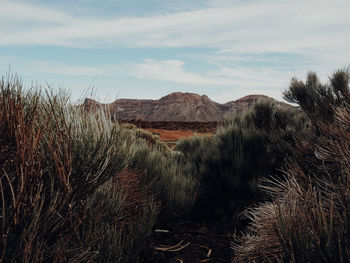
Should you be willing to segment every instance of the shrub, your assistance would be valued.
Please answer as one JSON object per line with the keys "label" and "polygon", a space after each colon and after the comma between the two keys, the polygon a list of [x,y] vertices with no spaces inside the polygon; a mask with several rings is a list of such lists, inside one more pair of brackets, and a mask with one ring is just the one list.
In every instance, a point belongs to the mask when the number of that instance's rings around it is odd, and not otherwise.
{"label": "shrub", "polygon": [[[145,247],[158,214],[158,206],[151,197],[146,194],[142,195],[143,200],[140,200],[140,196],[133,197],[133,200],[129,200],[129,193],[124,192],[120,184],[111,179],[102,185],[93,195],[88,198],[88,207],[86,213],[86,220],[80,227],[74,242],[79,243],[84,247],[91,247],[91,251],[96,251],[96,256],[93,262],[137,262],[144,251]],[[141,190],[135,183],[128,182],[128,188],[124,191]]]}
{"label": "shrub", "polygon": [[197,205],[199,211],[211,213],[216,210],[229,209],[233,206],[237,208],[237,200],[248,199],[253,200],[259,196],[257,185],[258,178],[274,174],[281,165],[286,155],[290,153],[288,144],[294,144],[293,133],[304,134],[308,127],[302,120],[304,119],[298,111],[283,109],[269,102],[260,102],[254,106],[251,111],[234,116],[211,137],[185,139],[178,142],[175,149],[182,153],[186,162],[185,166],[188,171],[192,171],[198,178],[200,185]]}
{"label": "shrub", "polygon": [[[266,179],[260,187],[273,197],[274,201],[265,203],[253,209],[247,211],[252,221],[247,233],[240,238],[234,248],[236,255],[235,262],[242,262],[250,261],[261,262],[348,262],[350,255],[350,222],[350,200],[349,196],[350,182],[349,130],[350,124],[350,108],[348,103],[349,71],[337,71],[330,80],[330,84],[313,87],[312,92],[323,97],[310,105],[300,104],[309,117],[313,117],[312,123],[316,126],[309,138],[299,139],[293,150],[294,154],[285,165],[285,179]],[[310,74],[306,84],[293,79],[289,92],[294,93],[301,87],[306,90],[310,88],[309,79],[315,79],[314,75]],[[331,111],[331,116],[328,115],[329,111],[322,111],[323,106]],[[311,103],[310,98],[303,98],[307,103]],[[324,94],[324,86],[330,92]],[[327,100],[331,93],[332,98]]]}
{"label": "shrub", "polygon": [[119,187],[111,184],[111,178],[127,166],[131,159],[133,138],[128,131],[111,122],[102,109],[85,113],[82,108],[71,105],[67,96],[60,94],[56,95],[49,91],[44,97],[39,90],[22,91],[22,84],[18,77],[9,77],[0,81],[0,234],[0,261],[9,262],[85,262],[109,260],[113,257],[113,261],[120,262],[132,261],[140,255],[140,250],[154,223],[158,209],[149,194],[147,201],[139,204],[141,208],[135,220],[126,225],[121,219],[128,215],[124,203],[125,195]]}
{"label": "shrub", "polygon": [[149,148],[158,150],[159,151],[165,153],[165,154],[170,152],[170,148],[165,143],[161,142],[161,141],[158,135],[155,135],[149,132],[142,129],[138,128],[133,124],[125,123],[126,124],[122,124],[122,127],[127,129],[131,131],[134,137],[134,141],[143,142],[141,143],[146,143]]}
{"label": "shrub", "polygon": [[317,126],[318,120],[327,121],[332,121],[336,108],[350,102],[350,94],[347,86],[349,82],[349,69],[335,71],[330,78],[330,82],[326,84],[321,83],[317,77],[316,73],[312,72],[308,73],[307,78],[305,83],[295,78],[292,79],[289,89],[284,92],[284,98],[290,102],[299,104],[303,111],[308,115],[315,126]]}
{"label": "shrub", "polygon": [[[142,171],[145,175],[145,186],[149,188],[150,193],[154,194],[157,200],[161,202],[161,219],[166,220],[172,217],[184,216],[188,214],[192,208],[196,197],[197,186],[197,182],[190,172],[186,172],[177,153],[172,151],[167,147],[157,141],[150,144],[150,139],[144,135],[140,135],[141,131],[137,129],[136,135],[133,151],[133,157],[130,166],[131,169]],[[148,136],[153,136],[148,133],[145,134]]]}

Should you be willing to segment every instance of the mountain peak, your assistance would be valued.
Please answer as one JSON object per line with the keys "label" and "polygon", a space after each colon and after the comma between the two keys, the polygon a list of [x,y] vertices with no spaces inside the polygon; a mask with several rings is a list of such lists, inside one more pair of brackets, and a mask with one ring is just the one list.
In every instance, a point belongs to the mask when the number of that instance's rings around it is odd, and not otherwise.
{"label": "mountain peak", "polygon": [[185,92],[187,93],[179,92],[174,92],[172,93],[167,95],[161,98],[160,101],[175,102],[193,102],[203,100],[209,100],[209,98],[205,95],[200,96],[200,95],[193,93]]}
{"label": "mountain peak", "polygon": [[89,106],[92,105],[101,104],[95,100],[89,98],[85,98],[83,105]]}
{"label": "mountain peak", "polygon": [[260,100],[273,100],[272,98],[265,95],[257,94],[251,94],[253,95],[248,95],[241,98],[235,101],[236,102],[256,102]]}

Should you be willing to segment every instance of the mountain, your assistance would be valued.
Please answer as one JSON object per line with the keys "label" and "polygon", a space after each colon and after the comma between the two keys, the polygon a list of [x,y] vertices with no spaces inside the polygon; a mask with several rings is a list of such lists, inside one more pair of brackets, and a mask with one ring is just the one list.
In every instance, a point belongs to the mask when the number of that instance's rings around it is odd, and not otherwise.
{"label": "mountain", "polygon": [[[110,104],[102,104],[108,108],[108,109],[114,118],[124,120],[164,121],[197,122],[222,121],[225,115],[243,111],[252,107],[257,101],[266,100],[277,103],[285,107],[292,107],[287,104],[277,101],[272,98],[262,95],[252,95],[246,96],[235,101],[232,101],[222,104],[215,102],[210,99],[205,95],[200,95],[192,93],[187,93],[175,92],[156,100],[128,99],[119,99]],[[87,109],[101,105],[103,105],[91,99],[86,99],[83,106]]]}

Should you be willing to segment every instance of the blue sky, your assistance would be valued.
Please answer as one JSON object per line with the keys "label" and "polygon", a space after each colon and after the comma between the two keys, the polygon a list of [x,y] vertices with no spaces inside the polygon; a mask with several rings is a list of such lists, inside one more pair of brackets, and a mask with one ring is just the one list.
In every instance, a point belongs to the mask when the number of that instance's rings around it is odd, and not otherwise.
{"label": "blue sky", "polygon": [[250,94],[265,94],[280,100],[292,77],[304,78],[308,71],[316,71],[324,82],[334,70],[349,66],[350,58],[350,1],[346,0],[217,0],[174,0],[170,1],[152,0],[77,0],[73,1],[63,0],[0,0],[0,71],[3,76],[9,71],[20,74],[26,86],[36,83],[69,90],[74,100],[80,99],[87,90],[94,90],[94,97],[105,102],[120,98],[159,98],[173,91],[192,92],[206,95],[218,102],[226,102]]}

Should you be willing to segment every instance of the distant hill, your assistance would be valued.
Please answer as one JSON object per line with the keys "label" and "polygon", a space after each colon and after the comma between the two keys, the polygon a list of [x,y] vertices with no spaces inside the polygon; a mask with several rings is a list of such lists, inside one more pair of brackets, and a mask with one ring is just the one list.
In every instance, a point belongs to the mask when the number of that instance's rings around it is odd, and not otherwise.
{"label": "distant hill", "polygon": [[[215,102],[210,99],[205,95],[200,95],[192,93],[186,93],[176,92],[165,96],[157,100],[127,99],[119,99],[110,104],[104,104],[109,110],[112,116],[117,119],[122,120],[166,121],[191,122],[218,122],[222,121],[225,115],[243,111],[252,107],[257,101],[266,100],[277,103],[283,107],[293,107],[288,104],[274,100],[273,98],[262,95],[252,95],[246,96],[235,101],[232,101],[222,104]],[[101,104],[98,102],[91,99],[85,99],[83,106],[87,109]]]}

